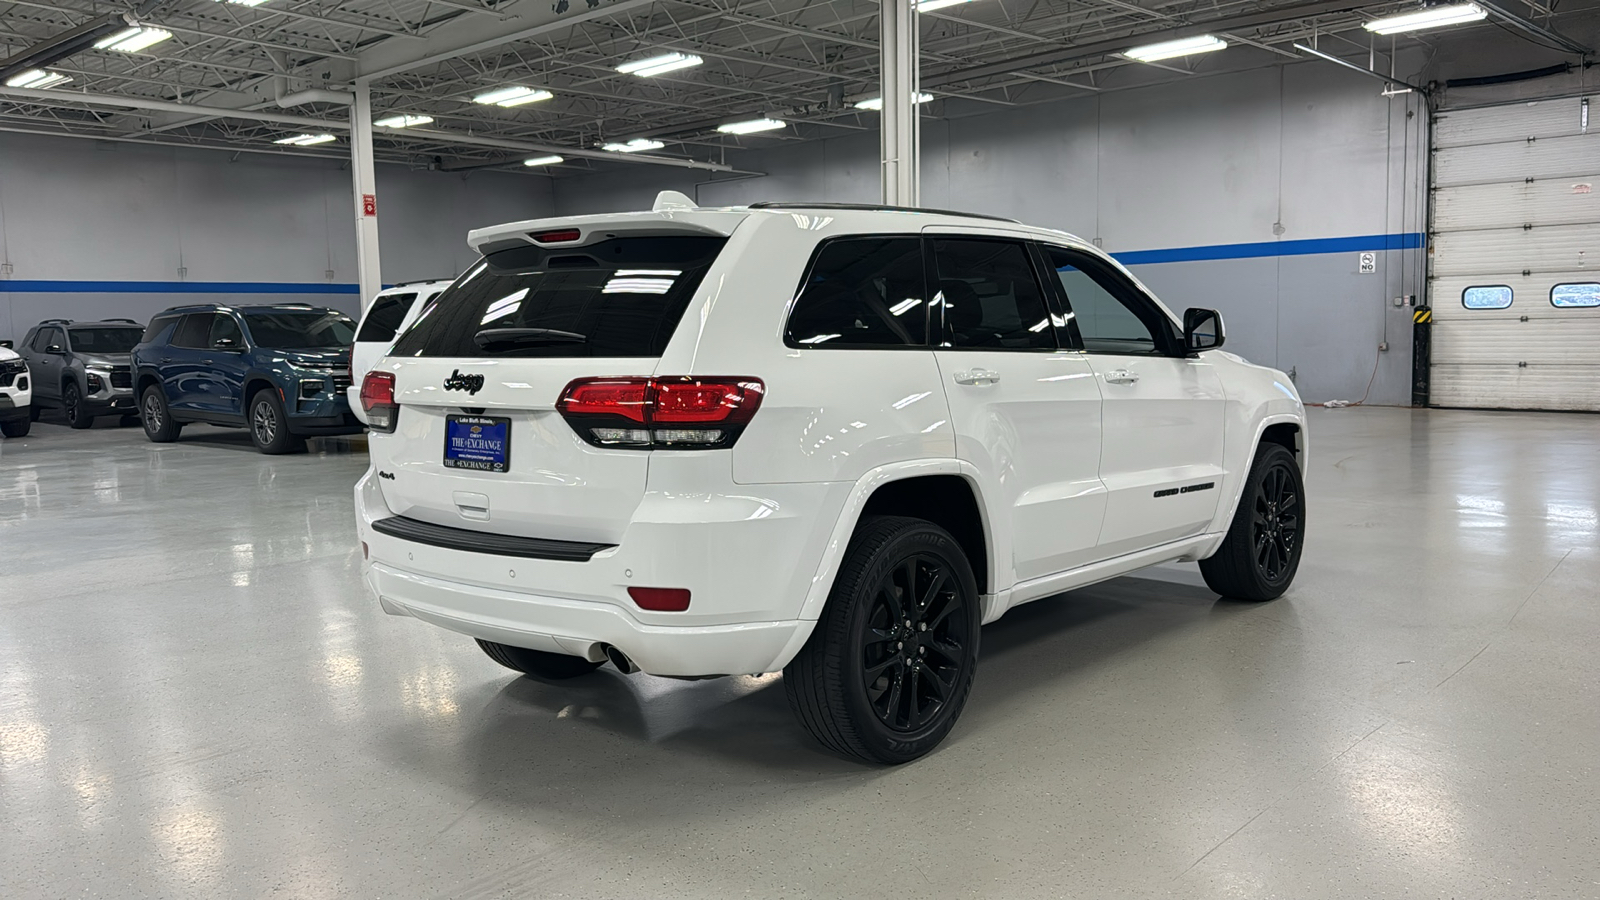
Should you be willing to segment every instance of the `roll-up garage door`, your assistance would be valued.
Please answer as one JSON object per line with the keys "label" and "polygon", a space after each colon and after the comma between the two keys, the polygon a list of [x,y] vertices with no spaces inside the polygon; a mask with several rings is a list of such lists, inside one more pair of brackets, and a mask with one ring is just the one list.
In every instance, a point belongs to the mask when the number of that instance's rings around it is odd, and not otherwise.
{"label": "roll-up garage door", "polygon": [[1600,120],[1590,130],[1586,103],[1574,98],[1436,113],[1433,120],[1433,151],[1430,301],[1434,311],[1431,403],[1437,406],[1561,410],[1600,410],[1600,173]]}

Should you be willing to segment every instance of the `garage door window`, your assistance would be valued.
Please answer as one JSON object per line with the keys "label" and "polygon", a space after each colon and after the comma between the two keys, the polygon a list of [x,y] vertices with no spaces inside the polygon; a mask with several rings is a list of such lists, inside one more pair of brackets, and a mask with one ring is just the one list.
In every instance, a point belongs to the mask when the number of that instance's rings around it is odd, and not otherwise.
{"label": "garage door window", "polygon": [[1600,283],[1592,282],[1588,283],[1568,283],[1555,285],[1551,290],[1550,301],[1553,306],[1561,308],[1579,308],[1600,307]]}
{"label": "garage door window", "polygon": [[1462,295],[1462,303],[1465,308],[1472,309],[1497,310],[1511,307],[1513,300],[1513,290],[1508,286],[1499,285],[1495,286],[1477,286],[1465,288]]}

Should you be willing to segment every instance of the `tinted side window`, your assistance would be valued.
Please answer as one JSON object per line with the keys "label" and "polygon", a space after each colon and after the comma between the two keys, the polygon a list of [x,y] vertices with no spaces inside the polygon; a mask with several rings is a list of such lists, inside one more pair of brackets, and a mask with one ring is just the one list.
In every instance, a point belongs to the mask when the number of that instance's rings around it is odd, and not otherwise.
{"label": "tinted side window", "polygon": [[[241,348],[244,344],[243,336],[236,320],[230,314],[218,313],[213,316],[209,337],[208,346],[215,348],[222,346],[233,348]],[[233,341],[226,345],[220,345],[220,341]]]}
{"label": "tinted side window", "polygon": [[416,298],[416,293],[404,293],[379,297],[367,313],[361,324],[356,340],[360,342],[377,341],[388,341],[393,339],[410,305]]}
{"label": "tinted side window", "polygon": [[1056,247],[1045,247],[1046,255],[1057,276],[1086,351],[1127,355],[1165,355],[1171,329],[1163,314],[1138,295],[1134,286],[1120,283],[1108,268],[1087,254]]}
{"label": "tinted side window", "polygon": [[1024,349],[1056,349],[1058,345],[1046,303],[1024,244],[1012,241],[971,238],[935,238],[932,242],[940,293],[943,299],[945,332],[942,345],[959,348]]}
{"label": "tinted side window", "polygon": [[205,348],[209,345],[208,340],[213,314],[208,313],[187,314],[178,326],[170,342],[172,346],[186,348]]}
{"label": "tinted side window", "polygon": [[148,343],[155,341],[167,327],[179,319],[179,316],[158,316],[151,321],[141,337],[141,342]]}
{"label": "tinted side window", "polygon": [[890,347],[925,346],[927,314],[925,275],[920,238],[912,236],[847,238],[829,241],[820,248],[797,297],[786,329],[785,340],[791,346],[826,347]]}
{"label": "tinted side window", "polygon": [[37,352],[46,352],[47,348],[53,343],[54,328],[42,328],[37,333],[31,345],[31,349]]}

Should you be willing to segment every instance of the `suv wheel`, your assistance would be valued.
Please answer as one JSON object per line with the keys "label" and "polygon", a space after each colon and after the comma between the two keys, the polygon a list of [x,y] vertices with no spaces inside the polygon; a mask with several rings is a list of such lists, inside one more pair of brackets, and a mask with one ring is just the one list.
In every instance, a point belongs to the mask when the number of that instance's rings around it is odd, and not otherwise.
{"label": "suv wheel", "polygon": [[256,392],[252,397],[249,407],[248,423],[250,432],[256,447],[261,453],[275,455],[302,451],[305,447],[305,441],[289,431],[285,411],[275,389],[266,388]]}
{"label": "suv wheel", "polygon": [[505,667],[536,678],[551,680],[563,680],[591,673],[602,666],[604,662],[591,662],[584,658],[517,647],[476,639],[477,644],[491,659]]}
{"label": "suv wheel", "polygon": [[1279,444],[1263,444],[1252,464],[1236,513],[1224,541],[1215,554],[1198,564],[1208,586],[1221,596],[1252,601],[1267,601],[1281,596],[1293,581],[1302,554],[1306,511],[1302,476],[1294,454]]}
{"label": "suv wheel", "polygon": [[70,427],[74,429],[88,429],[93,425],[94,417],[89,414],[83,402],[80,390],[75,381],[69,381],[63,385],[62,394],[63,408]]}
{"label": "suv wheel", "polygon": [[950,732],[970,692],[976,667],[980,620],[976,583],[965,554],[946,530],[920,519],[885,516],[864,519],[853,538],[822,616],[800,654],[784,669],[784,684],[790,704],[803,726],[820,742],[837,753],[871,762],[894,764],[908,762],[930,752]]}
{"label": "suv wheel", "polygon": [[141,398],[140,415],[143,427],[150,441],[161,443],[173,442],[178,439],[182,426],[173,420],[163,392],[159,385],[152,385],[145,390]]}

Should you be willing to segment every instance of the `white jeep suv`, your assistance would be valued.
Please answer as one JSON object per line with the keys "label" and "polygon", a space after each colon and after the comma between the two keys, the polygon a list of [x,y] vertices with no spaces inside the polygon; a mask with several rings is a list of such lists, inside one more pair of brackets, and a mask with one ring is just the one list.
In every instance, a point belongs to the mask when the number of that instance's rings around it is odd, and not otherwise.
{"label": "white jeep suv", "polygon": [[429,307],[362,383],[373,465],[355,488],[366,583],[385,609],[474,637],[495,661],[541,679],[581,676],[610,661],[623,671],[687,678],[781,671],[792,709],[815,738],[838,753],[890,764],[928,753],[952,728],[974,679],[980,628],[1013,606],[1167,561],[1198,560],[1210,587],[1230,597],[1265,601],[1283,594],[1297,570],[1305,524],[1303,406],[1287,376],[1221,351],[1223,325],[1214,310],[1190,310],[1181,322],[1104,252],[1065,233],[959,213],[823,204],[754,204],[747,208],[701,209],[665,194],[655,211],[521,222],[471,232],[468,243],[485,256]]}
{"label": "white jeep suv", "polygon": [[362,314],[352,346],[351,361],[351,384],[345,390],[350,408],[358,418],[365,422],[359,399],[360,386],[366,373],[387,354],[395,339],[413,323],[423,309],[450,284],[450,279],[402,283],[378,292]]}
{"label": "white jeep suv", "polygon": [[0,433],[9,438],[27,437],[31,429],[31,423],[37,412],[32,403],[32,389],[29,367],[8,342],[0,343]]}

